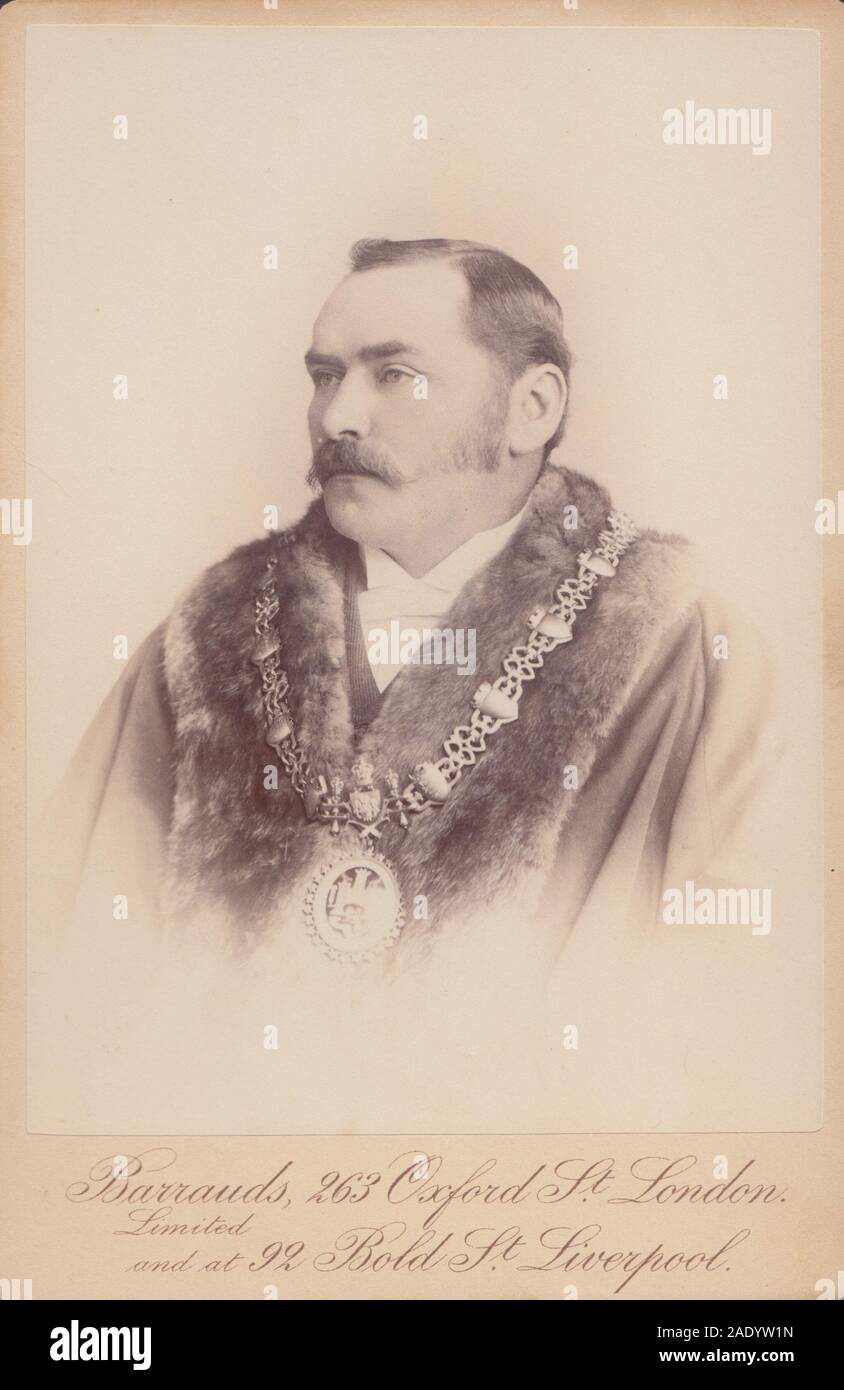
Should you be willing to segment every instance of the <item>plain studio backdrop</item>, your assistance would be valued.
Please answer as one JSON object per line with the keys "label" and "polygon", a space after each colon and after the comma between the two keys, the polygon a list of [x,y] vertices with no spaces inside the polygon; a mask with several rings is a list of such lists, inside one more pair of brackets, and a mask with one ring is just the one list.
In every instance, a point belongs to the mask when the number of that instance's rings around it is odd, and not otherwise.
{"label": "plain studio backdrop", "polygon": [[[816,1123],[819,1074],[821,541],[813,529],[819,492],[819,185],[817,35],[804,30],[266,28],[42,26],[29,30],[27,60],[27,448],[34,531],[27,553],[30,814],[37,815],[95,710],[124,667],[113,645],[124,634],[131,653],[203,568],[261,533],[268,506],[284,527],[306,506],[308,380],[302,360],[319,307],[346,270],[348,249],[359,237],[457,237],[495,244],[531,267],[560,299],[573,356],[570,415],[561,461],[603,483],[639,524],[689,535],[713,566],[713,585],[754,619],[777,660],[791,735],[767,838],[788,881],[777,923],[786,927],[782,1010],[759,998],[771,1039],[771,1083],[793,1070],[783,1125]],[[698,106],[770,110],[772,151],[755,155],[749,146],[666,146],[663,113],[690,100]],[[114,378],[127,378],[128,399],[114,399]],[[714,378],[727,377],[728,399],[716,399]],[[266,248],[277,247],[278,268],[265,268]]]}

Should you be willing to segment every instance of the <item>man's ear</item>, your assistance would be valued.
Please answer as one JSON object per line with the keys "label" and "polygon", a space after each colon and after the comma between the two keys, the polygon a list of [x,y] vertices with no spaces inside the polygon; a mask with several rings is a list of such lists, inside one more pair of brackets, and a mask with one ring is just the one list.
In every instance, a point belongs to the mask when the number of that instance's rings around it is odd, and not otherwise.
{"label": "man's ear", "polygon": [[514,455],[530,454],[543,448],[556,432],[565,411],[567,399],[567,385],[562,373],[555,364],[545,363],[530,368],[512,385],[511,400],[509,446]]}

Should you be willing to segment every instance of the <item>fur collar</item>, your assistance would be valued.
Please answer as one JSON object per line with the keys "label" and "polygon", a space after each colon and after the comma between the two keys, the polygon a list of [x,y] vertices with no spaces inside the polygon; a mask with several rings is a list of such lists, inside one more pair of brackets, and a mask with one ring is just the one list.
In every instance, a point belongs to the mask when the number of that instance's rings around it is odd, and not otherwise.
{"label": "fur collar", "polygon": [[[344,634],[343,578],[348,542],[332,530],[320,499],[287,531],[243,547],[204,573],[167,622],[164,669],[176,723],[177,789],[165,893],[166,913],[177,916],[212,904],[223,905],[243,942],[267,931],[279,900],[290,897],[334,848],[327,829],[304,822],[300,800],[280,772],[277,791],[264,787],[264,769],[276,760],[264,741],[259,681],[252,661],[254,592],[271,546],[283,547],[278,569],[279,625],[295,723],[314,770],[347,776],[354,756]],[[384,851],[397,867],[408,899],[425,893],[430,907],[426,933],[494,901],[517,901],[524,915],[538,900],[568,816],[576,814],[576,794],[563,788],[564,769],[576,765],[581,788],[631,689],[665,632],[696,596],[689,546],[681,539],[645,531],[621,559],[616,577],[601,581],[588,609],[578,617],[573,642],[557,649],[523,694],[518,721],[500,729],[475,767],[467,769],[445,805],[415,818],[408,834],[393,826],[384,835]],[[475,688],[499,675],[502,656],[525,635],[526,616],[539,604],[550,602],[557,583],[576,573],[578,552],[594,545],[612,507],[605,490],[572,470],[548,467],[539,479],[522,522],[504,548],[463,587],[440,626],[476,629],[477,671],[471,676],[445,665],[408,666],[394,680],[361,744],[379,774],[394,767],[403,786],[414,764],[438,758],[443,739],[468,716]],[[578,529],[564,527],[564,507],[577,507]],[[411,921],[401,942],[415,935]]]}

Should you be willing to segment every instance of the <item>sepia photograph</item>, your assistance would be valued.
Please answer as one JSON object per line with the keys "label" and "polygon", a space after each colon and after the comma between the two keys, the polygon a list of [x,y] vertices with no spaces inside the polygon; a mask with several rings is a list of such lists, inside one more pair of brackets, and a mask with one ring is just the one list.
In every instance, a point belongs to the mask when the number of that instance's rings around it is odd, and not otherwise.
{"label": "sepia photograph", "polygon": [[42,1365],[105,1361],[132,1370],[242,1375],[242,1355],[277,1356],[286,1302],[554,1301],[606,1372],[681,1362],[822,1365],[844,1284],[841,1255],[841,814],[842,273],[835,255],[844,188],[836,158],[844,97],[844,4],[822,0],[470,0],[0,0],[0,594],[0,1059],[0,1302],[12,1302],[9,1345]]}
{"label": "sepia photograph", "polygon": [[815,500],[819,495],[817,44],[809,31],[43,26],[27,36],[27,291],[29,882],[29,1118],[35,1131],[102,1133],[515,1133],[814,1128],[821,1122],[821,618]]}

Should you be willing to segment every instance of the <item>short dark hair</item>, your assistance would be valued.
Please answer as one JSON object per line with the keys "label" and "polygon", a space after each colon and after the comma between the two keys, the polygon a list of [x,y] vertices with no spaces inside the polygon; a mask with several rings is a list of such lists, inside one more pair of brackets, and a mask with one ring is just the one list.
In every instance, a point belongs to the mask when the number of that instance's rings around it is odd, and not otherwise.
{"label": "short dark hair", "polygon": [[[374,268],[431,259],[452,260],[462,272],[469,286],[468,327],[471,338],[501,362],[508,383],[512,383],[530,366],[550,362],[559,367],[568,388],[571,357],[564,335],[561,306],[544,283],[528,268],[497,248],[466,240],[438,238],[398,241],[381,238],[366,238],[355,242],[350,253],[351,272],[363,272]],[[544,459],[562,438],[567,414],[567,404],[558,427],[544,449]]]}

